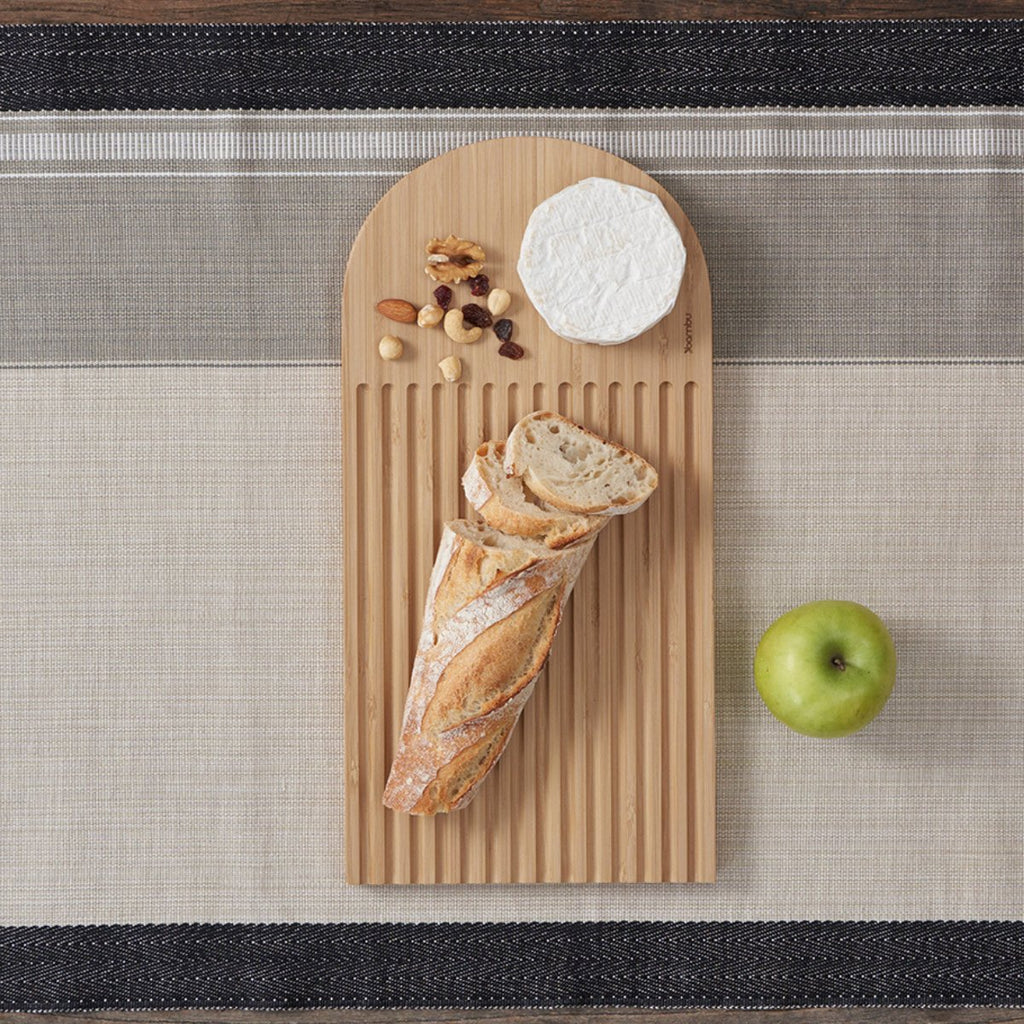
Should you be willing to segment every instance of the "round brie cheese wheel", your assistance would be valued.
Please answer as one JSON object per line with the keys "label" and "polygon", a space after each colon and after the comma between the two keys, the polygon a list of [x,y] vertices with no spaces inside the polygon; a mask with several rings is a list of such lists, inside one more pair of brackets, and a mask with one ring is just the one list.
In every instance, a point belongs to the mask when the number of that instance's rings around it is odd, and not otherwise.
{"label": "round brie cheese wheel", "polygon": [[687,256],[678,229],[661,202],[653,193],[609,179],[593,177],[569,186],[540,203],[531,215],[523,237],[517,270],[530,301],[554,333],[569,341],[609,345],[620,344],[636,337],[663,319],[676,303]]}

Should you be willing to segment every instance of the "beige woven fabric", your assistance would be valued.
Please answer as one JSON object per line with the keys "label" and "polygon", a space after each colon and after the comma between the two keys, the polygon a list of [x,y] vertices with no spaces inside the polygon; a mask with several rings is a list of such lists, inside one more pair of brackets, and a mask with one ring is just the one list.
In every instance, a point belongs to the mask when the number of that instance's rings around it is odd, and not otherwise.
{"label": "beige woven fabric", "polygon": [[[1024,915],[1024,688],[1020,673],[1024,483],[1022,166],[1024,117],[982,111],[939,114],[740,115],[705,113],[496,115],[486,131],[532,128],[609,144],[660,175],[696,221],[709,258],[716,308],[716,566],[719,882],[713,886],[348,887],[343,879],[338,302],[347,243],[379,193],[433,149],[481,133],[468,116],[216,117],[4,118],[0,130],[5,260],[0,312],[0,924],[201,921],[884,918],[1017,918]],[[869,603],[891,625],[901,660],[896,692],[884,714],[863,734],[831,744],[789,734],[759,705],[749,669],[757,638],[774,616],[802,600],[837,595]]]}

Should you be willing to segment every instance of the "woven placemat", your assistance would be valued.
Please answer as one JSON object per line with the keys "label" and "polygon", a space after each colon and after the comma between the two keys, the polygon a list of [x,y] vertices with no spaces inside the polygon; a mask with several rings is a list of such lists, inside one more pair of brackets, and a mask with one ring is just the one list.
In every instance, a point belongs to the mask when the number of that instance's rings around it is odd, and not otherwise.
{"label": "woven placemat", "polygon": [[[1024,25],[1011,22],[709,23],[3,28],[1,108],[0,455],[0,645],[0,1009],[359,1006],[570,1006],[1021,1005],[1024,944],[1020,651],[1024,309]],[[427,158],[481,138],[525,133],[555,135],[607,148],[652,173],[681,203],[700,235],[710,267],[715,313],[716,621],[719,881],[713,886],[349,886],[343,872],[339,344],[341,284],[348,248],[365,215],[393,182]],[[856,738],[824,744],[785,731],[760,704],[750,678],[753,647],[770,620],[801,601],[826,595],[863,601],[890,623],[901,660],[896,692],[884,714]]]}

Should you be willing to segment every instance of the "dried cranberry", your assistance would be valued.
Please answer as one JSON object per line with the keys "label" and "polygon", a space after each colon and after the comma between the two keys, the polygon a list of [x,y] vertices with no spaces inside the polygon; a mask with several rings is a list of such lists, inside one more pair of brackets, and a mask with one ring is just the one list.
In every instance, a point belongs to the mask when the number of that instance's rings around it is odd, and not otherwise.
{"label": "dried cranberry", "polygon": [[462,311],[465,322],[473,326],[483,328],[491,326],[493,320],[491,314],[485,309],[477,304],[471,303],[462,306]]}
{"label": "dried cranberry", "polygon": [[494,325],[494,332],[501,341],[506,342],[510,340],[513,332],[513,322],[508,319],[499,319]]}
{"label": "dried cranberry", "polygon": [[449,309],[453,295],[452,289],[445,285],[441,285],[432,292],[438,305],[445,311]]}
{"label": "dried cranberry", "polygon": [[472,296],[485,296],[490,290],[488,275],[480,274],[469,278],[468,277],[467,282],[470,286]]}
{"label": "dried cranberry", "polygon": [[511,359],[521,359],[524,355],[524,349],[516,343],[511,341],[506,341],[499,347],[499,355],[507,357]]}

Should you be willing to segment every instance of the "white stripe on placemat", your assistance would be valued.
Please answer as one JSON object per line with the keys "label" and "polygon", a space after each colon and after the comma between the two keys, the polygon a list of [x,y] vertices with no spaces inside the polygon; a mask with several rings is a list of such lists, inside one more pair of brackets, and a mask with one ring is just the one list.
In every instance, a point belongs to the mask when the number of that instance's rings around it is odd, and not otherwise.
{"label": "white stripe on placemat", "polygon": [[[731,119],[747,117],[816,118],[891,117],[896,110],[901,117],[961,117],[966,113],[1024,117],[1024,108],[1000,107],[934,107],[854,107],[850,108],[770,107],[714,108],[667,107],[663,108],[566,108],[562,109],[510,108],[495,109],[437,108],[380,108],[368,113],[375,115],[402,116],[456,116],[461,120],[536,116],[580,120],[591,118],[640,120],[684,114],[712,116],[716,119]],[[266,121],[270,120],[361,121],[367,117],[368,110],[228,110],[66,111],[29,113],[16,111],[0,112],[0,121],[11,120],[16,122],[49,121],[70,116],[77,120],[175,120]]]}
{"label": "white stripe on placemat", "polygon": [[[403,171],[354,170],[231,170],[211,169],[205,170],[81,171],[53,172],[0,172],[0,179],[121,178],[254,178],[279,177],[316,178],[338,177],[399,178],[409,172]],[[983,175],[1016,175],[1024,173],[1024,167],[925,168],[915,167],[870,167],[832,169],[810,168],[734,168],[662,170],[651,173],[655,177],[769,176],[932,175],[978,174]]]}
{"label": "white stripe on placemat", "polygon": [[[0,161],[271,160],[363,160],[426,159],[473,142],[507,135],[501,130],[439,130],[417,134],[401,131],[259,131],[219,130],[211,131],[0,132]],[[672,131],[624,131],[585,129],[571,133],[577,141],[636,159],[864,159],[1021,157],[1024,153],[1024,129],[999,127],[953,128],[925,128],[882,127],[839,129],[770,128],[684,129]]]}

